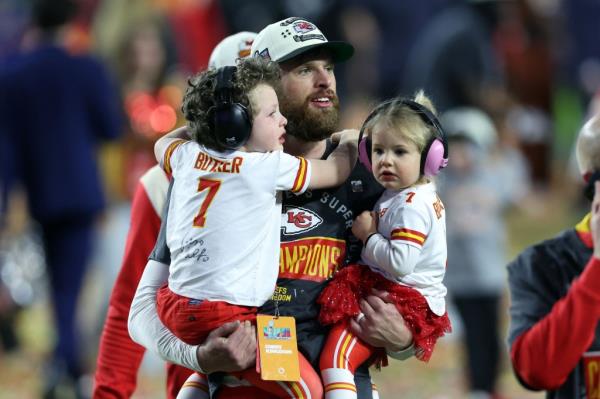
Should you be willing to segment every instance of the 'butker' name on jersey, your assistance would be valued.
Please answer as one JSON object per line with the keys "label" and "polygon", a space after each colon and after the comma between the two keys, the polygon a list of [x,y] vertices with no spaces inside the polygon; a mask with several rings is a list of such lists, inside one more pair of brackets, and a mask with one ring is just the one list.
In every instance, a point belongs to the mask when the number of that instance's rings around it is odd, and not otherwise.
{"label": "'butker' name on jersey", "polygon": [[194,168],[202,170],[212,172],[217,172],[237,174],[240,173],[240,168],[243,161],[243,157],[235,157],[230,160],[223,160],[214,158],[207,154],[203,152],[199,152],[198,156],[195,163]]}

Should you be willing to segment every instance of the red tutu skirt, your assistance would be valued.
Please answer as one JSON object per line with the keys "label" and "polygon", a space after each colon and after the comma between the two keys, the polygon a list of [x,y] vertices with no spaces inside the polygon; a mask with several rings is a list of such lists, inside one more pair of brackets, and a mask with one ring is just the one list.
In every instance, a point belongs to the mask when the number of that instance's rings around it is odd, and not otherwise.
{"label": "red tutu skirt", "polygon": [[446,312],[442,317],[437,315],[431,311],[425,298],[420,292],[413,288],[390,281],[383,276],[373,271],[367,266],[353,264],[345,267],[337,272],[322,292],[317,301],[321,306],[319,320],[323,325],[333,324],[341,321],[346,322],[350,318],[357,316],[360,312],[359,301],[372,293],[373,288],[387,292],[412,333],[416,356],[419,360],[428,361],[438,338],[451,331],[451,324]]}

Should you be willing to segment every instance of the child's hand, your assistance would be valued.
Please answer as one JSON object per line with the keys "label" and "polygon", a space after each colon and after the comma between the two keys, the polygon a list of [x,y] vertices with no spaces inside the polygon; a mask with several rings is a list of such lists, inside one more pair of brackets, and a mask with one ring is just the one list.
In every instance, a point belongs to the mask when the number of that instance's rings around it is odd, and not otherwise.
{"label": "child's hand", "polygon": [[332,136],[332,140],[339,143],[335,149],[328,158],[338,163],[342,171],[341,175],[344,181],[350,176],[352,170],[356,164],[358,157],[358,149],[357,140],[358,134],[356,130],[344,130],[344,131],[336,133]]}
{"label": "child's hand", "polygon": [[333,143],[352,142],[357,143],[358,141],[359,131],[355,129],[346,129],[339,132],[337,132],[333,133],[330,137]]}
{"label": "child's hand", "polygon": [[370,235],[377,232],[377,216],[376,212],[372,211],[363,211],[354,221],[352,227],[352,233],[359,239],[364,243]]}
{"label": "child's hand", "polygon": [[356,163],[358,155],[358,139],[359,131],[354,129],[347,129],[340,132],[337,132],[332,135],[331,138],[333,142],[338,144],[335,150],[332,155],[336,156],[342,154],[345,156],[347,156],[351,166],[353,167]]}

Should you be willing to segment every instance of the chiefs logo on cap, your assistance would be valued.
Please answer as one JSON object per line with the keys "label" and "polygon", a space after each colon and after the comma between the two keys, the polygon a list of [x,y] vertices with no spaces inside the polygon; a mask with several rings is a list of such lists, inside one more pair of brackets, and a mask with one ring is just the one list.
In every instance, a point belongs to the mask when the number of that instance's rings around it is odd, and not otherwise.
{"label": "chiefs logo on cap", "polygon": [[241,42],[238,52],[238,57],[240,58],[244,58],[250,55],[251,51],[251,47],[253,43],[253,40],[245,40],[242,44]]}
{"label": "chiefs logo on cap", "polygon": [[315,25],[307,21],[301,20],[296,22],[292,25],[294,30],[298,33],[303,34],[307,33],[316,29]]}

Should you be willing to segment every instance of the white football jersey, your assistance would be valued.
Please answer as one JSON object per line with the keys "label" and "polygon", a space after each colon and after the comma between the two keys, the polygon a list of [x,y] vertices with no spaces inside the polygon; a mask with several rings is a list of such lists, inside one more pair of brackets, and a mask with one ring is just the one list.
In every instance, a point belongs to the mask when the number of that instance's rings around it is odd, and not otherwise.
{"label": "white football jersey", "polygon": [[447,290],[443,283],[446,267],[447,255],[445,209],[437,194],[433,183],[413,186],[399,191],[386,190],[376,204],[374,209],[378,215],[378,233],[371,237],[363,249],[362,260],[373,270],[382,274],[391,280],[415,288],[425,297],[431,310],[438,315],[443,315],[445,311],[445,297]]}
{"label": "white football jersey", "polygon": [[260,306],[272,295],[279,270],[279,260],[281,201],[280,191],[289,190],[299,194],[307,189],[311,174],[310,161],[277,151],[263,153],[234,151],[220,152],[208,149],[192,141],[174,141],[164,155],[163,167],[167,173],[172,173],[174,180],[168,214],[166,239],[171,255],[169,286],[172,291],[180,295],[197,299],[220,300],[233,304],[249,306]]}

